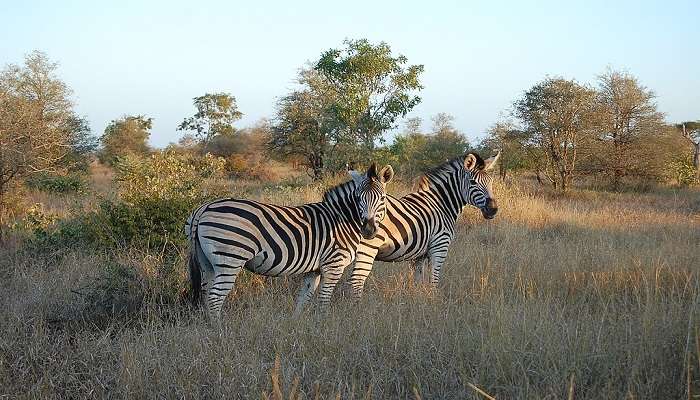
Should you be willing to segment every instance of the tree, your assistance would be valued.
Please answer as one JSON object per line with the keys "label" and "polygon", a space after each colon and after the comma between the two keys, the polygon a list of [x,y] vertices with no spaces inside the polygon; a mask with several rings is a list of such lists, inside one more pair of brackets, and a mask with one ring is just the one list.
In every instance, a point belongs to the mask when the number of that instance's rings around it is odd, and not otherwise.
{"label": "tree", "polygon": [[[70,118],[74,116],[70,96],[71,92],[67,85],[56,76],[57,64],[50,61],[44,53],[36,51],[26,56],[22,66],[9,64],[0,74],[0,219],[5,213],[7,192],[22,179],[33,173],[53,171],[60,167],[59,163],[70,152],[73,130],[67,128],[70,124]],[[0,226],[5,222],[0,220]]]}
{"label": "tree", "polygon": [[433,121],[432,134],[428,139],[428,145],[426,149],[427,157],[434,166],[454,157],[465,154],[470,147],[469,143],[465,136],[456,129],[453,124],[455,118],[451,115],[446,113],[439,113],[430,119]]}
{"label": "tree", "polygon": [[428,145],[428,136],[422,130],[422,122],[421,118],[415,117],[407,120],[402,134],[396,136],[393,143],[389,147],[389,152],[392,156],[392,161],[397,167],[397,171],[406,176],[414,176],[427,169],[430,168],[431,162],[425,151]]}
{"label": "tree", "polygon": [[696,176],[696,180],[700,182],[700,121],[689,121],[676,125],[676,128],[680,130],[683,136],[693,147],[693,166],[695,170]]}
{"label": "tree", "polygon": [[58,64],[50,61],[45,53],[38,51],[34,51],[25,57],[24,66],[9,65],[2,74],[2,80],[5,86],[11,89],[14,94],[31,102],[38,108],[40,121],[51,129],[60,129],[64,122],[73,115],[73,104],[70,98],[72,91],[63,81],[56,76]]}
{"label": "tree", "polygon": [[579,148],[586,140],[590,134],[591,113],[594,96],[594,91],[573,81],[557,78],[548,78],[529,89],[520,100],[516,101],[514,114],[522,123],[531,140],[547,154],[544,173],[555,188],[565,191],[569,188],[572,177],[576,170],[577,156]]}
{"label": "tree", "polygon": [[657,176],[662,170],[657,168],[653,155],[655,144],[655,137],[662,134],[664,130],[664,115],[658,111],[654,101],[655,96],[652,91],[640,85],[635,77],[623,72],[610,70],[598,77],[599,85],[596,96],[596,127],[598,143],[595,162],[601,172],[611,177],[613,187],[617,190],[623,178],[628,176],[645,177]]}
{"label": "tree", "polygon": [[65,127],[66,133],[69,137],[69,150],[62,162],[62,164],[70,171],[74,171],[87,172],[89,167],[90,158],[98,148],[99,144],[99,139],[91,134],[91,130],[88,122],[86,118],[73,115],[66,122]]}
{"label": "tree", "polygon": [[194,134],[203,142],[203,150],[207,151],[207,146],[213,138],[219,135],[231,135],[236,132],[233,123],[240,119],[243,114],[238,110],[235,97],[228,93],[213,93],[193,98],[194,105],[198,111],[191,117],[185,118],[178,128],[178,130],[185,131],[189,130],[197,132]]}
{"label": "tree", "polygon": [[388,148],[389,157],[385,156],[383,161],[389,161],[399,166],[401,175],[413,176],[426,171],[450,159],[465,153],[470,147],[466,138],[453,125],[454,116],[444,113],[440,113],[431,118],[433,123],[432,132],[427,134],[422,132],[422,122],[420,118],[411,118],[406,121],[405,128],[402,134],[397,136],[394,141]]}
{"label": "tree", "polygon": [[281,98],[278,102],[276,116],[272,130],[269,145],[272,150],[287,156],[302,156],[313,179],[319,179],[325,174],[327,157],[333,146],[343,141],[337,134],[336,123],[332,113],[332,109],[335,99],[335,95],[325,79],[314,70],[302,69],[299,75],[298,81],[300,88]]}
{"label": "tree", "polygon": [[101,138],[102,148],[99,157],[102,162],[110,165],[114,165],[118,159],[127,155],[144,155],[150,152],[147,142],[150,135],[150,130],[152,127],[152,118],[148,118],[142,115],[130,116],[125,115],[121,118],[110,122]]}
{"label": "tree", "polygon": [[502,121],[496,123],[488,129],[489,136],[480,143],[480,152],[487,153],[493,153],[497,150],[501,150],[498,167],[500,172],[501,178],[505,181],[507,171],[519,171],[531,169],[537,173],[537,161],[542,159],[544,154],[535,146],[531,142],[531,138],[529,134],[523,130],[518,128],[512,121]]}
{"label": "tree", "polygon": [[344,40],[344,49],[331,49],[323,53],[314,69],[325,78],[336,97],[331,110],[337,124],[336,128],[342,130],[349,139],[363,147],[360,153],[363,162],[370,158],[376,142],[386,130],[394,128],[397,118],[403,117],[417,105],[421,99],[412,93],[423,88],[418,79],[423,70],[423,65],[407,65],[407,59],[404,55],[393,56],[390,47],[383,42],[375,46],[365,39],[359,40]]}

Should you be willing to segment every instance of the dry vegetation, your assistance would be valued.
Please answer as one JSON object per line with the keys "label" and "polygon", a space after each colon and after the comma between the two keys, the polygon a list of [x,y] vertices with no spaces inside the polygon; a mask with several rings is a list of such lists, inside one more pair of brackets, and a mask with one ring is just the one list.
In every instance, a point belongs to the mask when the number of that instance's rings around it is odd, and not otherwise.
{"label": "dry vegetation", "polygon": [[[574,399],[626,398],[643,399],[679,398],[700,393],[699,288],[700,192],[692,189],[620,194],[581,191],[565,197],[552,196],[520,184],[498,190],[501,214],[493,221],[484,221],[475,210],[467,210],[450,253],[441,287],[434,291],[414,285],[406,264],[379,264],[369,280],[365,296],[358,305],[345,298],[347,287],[338,290],[331,312],[325,316],[312,307],[298,318],[291,315],[298,281],[243,276],[225,310],[222,330],[208,326],[202,312],[162,298],[155,269],[163,262],[161,253],[124,250],[119,256],[121,269],[116,269],[104,251],[73,248],[43,251],[9,239],[0,253],[0,397],[23,398],[298,398],[441,398],[485,398],[478,390],[498,398],[567,398],[571,392]],[[318,189],[261,188],[235,182],[233,191],[287,203],[310,201],[319,196]],[[115,291],[102,272],[111,268],[118,274],[134,274],[128,285]],[[179,259],[180,277],[184,280],[185,266]],[[408,190],[396,184],[391,190],[395,193]],[[100,190],[104,190],[104,176],[99,176]]]}

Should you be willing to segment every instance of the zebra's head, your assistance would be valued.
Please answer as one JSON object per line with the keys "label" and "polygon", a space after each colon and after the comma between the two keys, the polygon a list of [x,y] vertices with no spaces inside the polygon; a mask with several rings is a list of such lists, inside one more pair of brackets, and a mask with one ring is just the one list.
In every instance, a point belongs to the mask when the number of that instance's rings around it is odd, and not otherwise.
{"label": "zebra's head", "polygon": [[465,203],[476,207],[480,209],[484,218],[491,219],[495,217],[498,209],[496,200],[493,193],[492,186],[493,178],[488,171],[492,169],[496,164],[500,155],[500,150],[496,155],[484,160],[477,153],[468,153],[464,159],[464,168],[465,172],[461,184],[462,193]]}
{"label": "zebra's head", "polygon": [[386,208],[385,204],[386,196],[386,185],[393,179],[394,173],[393,169],[389,164],[379,171],[375,162],[369,168],[365,174],[355,171],[349,171],[355,184],[355,202],[360,219],[361,227],[361,235],[366,239],[371,239],[375,237],[380,224],[386,215]]}

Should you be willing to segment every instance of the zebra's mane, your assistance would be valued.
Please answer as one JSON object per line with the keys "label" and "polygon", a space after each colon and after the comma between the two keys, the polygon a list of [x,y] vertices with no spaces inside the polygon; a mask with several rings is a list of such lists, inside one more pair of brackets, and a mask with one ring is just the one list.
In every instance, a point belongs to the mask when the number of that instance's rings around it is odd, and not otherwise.
{"label": "zebra's mane", "polygon": [[341,198],[347,198],[349,194],[353,192],[355,188],[355,182],[352,180],[342,183],[330,188],[325,191],[322,198],[324,202],[333,202]]}
{"label": "zebra's mane", "polygon": [[[436,181],[434,180],[445,173],[450,173],[456,169],[464,165],[466,155],[462,155],[451,159],[431,169],[419,178],[417,186],[418,186],[418,190],[428,190],[430,187],[430,183]],[[467,153],[475,155],[476,160],[476,170],[485,168],[485,161],[476,153]]]}

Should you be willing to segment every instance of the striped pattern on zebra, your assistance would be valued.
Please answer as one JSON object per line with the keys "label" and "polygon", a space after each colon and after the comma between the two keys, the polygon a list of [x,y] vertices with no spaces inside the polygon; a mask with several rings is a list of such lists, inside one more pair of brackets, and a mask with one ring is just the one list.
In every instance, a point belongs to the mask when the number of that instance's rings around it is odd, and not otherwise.
{"label": "striped pattern on zebra", "polygon": [[494,218],[497,212],[497,205],[492,188],[493,179],[487,172],[495,166],[500,155],[500,151],[496,155],[484,161],[478,154],[469,153],[451,160],[437,167],[422,177],[417,191],[398,198],[387,196],[387,215],[374,239],[362,241],[358,248],[357,257],[350,278],[354,298],[361,297],[365,281],[372,269],[374,260],[395,262],[409,260],[414,261],[416,281],[424,279],[422,275],[425,263],[431,268],[430,283],[436,286],[439,281],[442,267],[447,256],[448,249],[454,235],[456,221],[464,206],[471,205],[480,209],[484,218],[489,219]]}
{"label": "striped pattern on zebra", "polygon": [[357,247],[362,238],[369,239],[374,237],[385,214],[386,184],[392,180],[394,172],[391,166],[384,167],[380,172],[374,163],[364,175],[351,170],[352,180],[327,190],[321,202],[292,207],[271,205],[255,201],[229,198],[212,201],[201,206],[190,216],[184,229],[190,242],[190,277],[194,303],[199,302],[202,292],[206,293],[208,310],[212,318],[219,319],[224,300],[233,287],[241,268],[266,276],[304,275],[304,296],[298,304],[297,311],[321,282],[320,301],[322,307],[327,307],[334,288],[346,267],[355,259]]}

